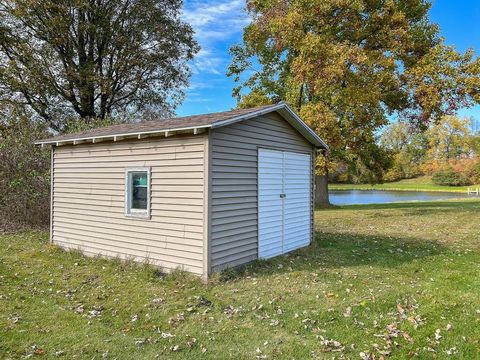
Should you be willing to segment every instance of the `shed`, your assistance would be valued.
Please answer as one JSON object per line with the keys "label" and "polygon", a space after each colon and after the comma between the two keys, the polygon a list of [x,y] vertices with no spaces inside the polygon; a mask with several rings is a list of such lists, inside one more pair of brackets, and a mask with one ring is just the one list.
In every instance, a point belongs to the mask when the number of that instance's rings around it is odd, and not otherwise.
{"label": "shed", "polygon": [[63,135],[35,142],[42,146],[51,145],[52,161],[51,208],[51,242],[64,248],[79,250],[86,254],[146,261],[167,270],[180,268],[207,278],[211,272],[246,263],[257,258],[270,258],[309,245],[313,238],[314,161],[317,149],[326,149],[327,145],[284,103],[209,114],[110,126],[74,134]]}

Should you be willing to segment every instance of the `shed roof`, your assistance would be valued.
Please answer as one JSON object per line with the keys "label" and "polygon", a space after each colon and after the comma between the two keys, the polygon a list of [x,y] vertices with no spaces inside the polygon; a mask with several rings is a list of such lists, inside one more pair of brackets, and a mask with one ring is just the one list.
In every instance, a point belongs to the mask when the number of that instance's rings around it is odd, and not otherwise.
{"label": "shed roof", "polygon": [[328,148],[321,138],[303,122],[287,104],[282,102],[277,104],[262,106],[246,109],[237,109],[228,111],[182,117],[154,120],[136,123],[129,123],[109,126],[76,133],[61,135],[37,141],[36,145],[50,144],[57,145],[69,143],[76,144],[80,142],[112,138],[115,140],[119,137],[124,138],[136,137],[141,138],[142,135],[162,134],[163,132],[167,137],[169,133],[183,131],[192,131],[196,134],[201,129],[222,127],[239,121],[243,121],[261,115],[276,111],[282,116],[310,142],[317,147]]}

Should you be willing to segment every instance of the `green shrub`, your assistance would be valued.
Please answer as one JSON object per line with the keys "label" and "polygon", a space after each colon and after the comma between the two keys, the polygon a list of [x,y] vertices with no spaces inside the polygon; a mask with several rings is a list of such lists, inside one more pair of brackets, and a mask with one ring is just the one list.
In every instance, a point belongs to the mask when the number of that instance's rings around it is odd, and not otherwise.
{"label": "green shrub", "polygon": [[461,173],[457,172],[450,168],[446,169],[439,170],[433,173],[432,180],[436,185],[455,186],[460,186],[471,185],[471,182],[468,177]]}
{"label": "green shrub", "polygon": [[471,180],[476,184],[480,184],[480,159],[478,159],[474,165],[472,167],[470,172]]}
{"label": "green shrub", "polygon": [[26,115],[12,112],[0,120],[0,233],[2,229],[13,230],[18,227],[24,226],[45,227],[49,225],[50,189],[50,149],[33,145],[35,141],[48,136],[45,125],[36,122]]}

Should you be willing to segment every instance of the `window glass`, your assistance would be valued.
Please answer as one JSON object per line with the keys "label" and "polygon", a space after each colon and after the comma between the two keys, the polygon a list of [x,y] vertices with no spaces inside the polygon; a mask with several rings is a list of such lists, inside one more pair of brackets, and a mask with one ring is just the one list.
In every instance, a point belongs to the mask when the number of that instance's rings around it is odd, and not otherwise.
{"label": "window glass", "polygon": [[151,201],[150,186],[150,173],[151,171],[149,167],[144,167],[140,168],[125,168],[125,216],[146,219],[150,219],[150,205]]}
{"label": "window glass", "polygon": [[148,202],[147,195],[148,176],[147,172],[133,172],[132,175],[132,180],[131,209],[141,209],[146,210]]}

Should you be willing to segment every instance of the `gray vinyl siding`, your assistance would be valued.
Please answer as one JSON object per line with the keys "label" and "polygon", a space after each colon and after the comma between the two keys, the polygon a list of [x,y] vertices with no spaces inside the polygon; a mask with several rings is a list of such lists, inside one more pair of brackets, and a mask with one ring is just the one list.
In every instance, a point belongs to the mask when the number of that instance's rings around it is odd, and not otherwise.
{"label": "gray vinyl siding", "polygon": [[[205,198],[206,135],[196,135],[113,142],[85,145],[62,146],[54,148],[53,159],[52,242],[67,249],[78,249],[88,254],[146,261],[169,270],[179,267],[197,274],[204,274]],[[151,167],[151,220],[124,217],[125,167]]]}
{"label": "gray vinyl siding", "polygon": [[280,150],[313,154],[312,145],[276,112],[216,129],[211,132],[211,181],[210,220],[211,232],[209,241],[210,263],[212,270],[216,270],[242,264],[257,258],[258,253],[257,170],[258,148],[268,148]]}

